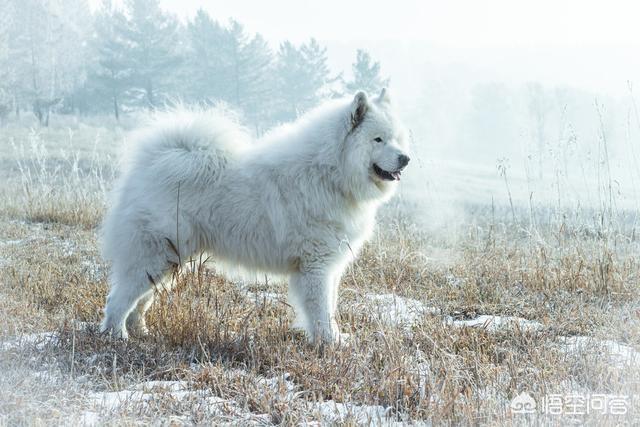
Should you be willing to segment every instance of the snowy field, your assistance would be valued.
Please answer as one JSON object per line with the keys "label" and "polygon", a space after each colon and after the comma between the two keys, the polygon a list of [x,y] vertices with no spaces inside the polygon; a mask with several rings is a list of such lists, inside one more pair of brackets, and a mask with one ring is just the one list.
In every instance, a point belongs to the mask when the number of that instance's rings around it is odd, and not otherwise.
{"label": "snowy field", "polygon": [[[342,279],[339,312],[343,331],[352,335],[348,345],[334,348],[310,347],[300,333],[290,330],[291,313],[284,284],[266,277],[230,281],[216,273],[215,261],[207,261],[206,268],[182,273],[172,294],[161,293],[149,315],[150,337],[125,343],[106,339],[95,332],[107,290],[106,267],[98,255],[96,230],[114,174],[115,151],[125,135],[120,131],[84,125],[36,130],[10,128],[2,135],[0,230],[0,424],[66,425],[141,424],[179,425],[225,423],[262,425],[279,424],[440,424],[525,425],[534,423],[612,425],[629,422],[640,416],[640,308],[637,227],[631,206],[575,203],[565,185],[539,182],[518,174],[514,165],[506,179],[498,168],[423,158],[416,163],[419,176],[407,176],[403,192],[384,209],[376,235]],[[560,191],[561,204],[527,200],[527,186]]]}

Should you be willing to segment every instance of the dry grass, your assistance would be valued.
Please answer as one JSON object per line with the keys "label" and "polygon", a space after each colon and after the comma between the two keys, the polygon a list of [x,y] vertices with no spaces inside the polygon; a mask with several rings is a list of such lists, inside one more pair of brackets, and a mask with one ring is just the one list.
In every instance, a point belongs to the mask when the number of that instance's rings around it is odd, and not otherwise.
{"label": "dry grass", "polygon": [[[89,149],[78,157],[61,155],[63,167],[56,168],[48,150],[37,151],[43,136],[25,136],[36,140],[33,156],[27,150],[17,156],[21,166],[9,173],[15,186],[5,186],[0,233],[0,301],[2,305],[0,367],[0,420],[7,424],[107,423],[209,424],[222,422],[290,425],[313,422],[367,423],[384,414],[386,421],[423,421],[440,424],[504,425],[540,422],[558,424],[570,421],[571,416],[527,416],[510,413],[509,401],[524,390],[539,401],[549,393],[617,394],[631,397],[626,416],[577,415],[576,421],[596,425],[630,421],[640,413],[638,359],[617,367],[596,343],[579,351],[568,352],[560,337],[577,335],[613,340],[640,350],[640,319],[638,291],[638,245],[635,228],[619,221],[606,230],[585,226],[586,222],[557,220],[526,227],[513,223],[510,209],[503,214],[468,208],[455,237],[424,231],[411,216],[399,215],[395,205],[386,211],[376,236],[342,278],[340,312],[342,329],[352,334],[350,344],[342,347],[314,347],[307,344],[301,333],[290,330],[290,312],[282,283],[230,281],[215,273],[215,264],[178,276],[173,292],[161,292],[148,317],[150,336],[125,342],[113,342],[95,332],[107,290],[106,267],[98,257],[95,227],[103,211],[104,191],[112,177],[103,172],[109,160]],[[190,392],[179,396],[162,388],[114,406],[104,401],[105,392],[133,389],[151,380],[184,381]],[[371,295],[393,294],[435,309],[420,311],[408,325],[390,321],[383,315],[392,308],[376,304]],[[529,329],[513,325],[498,329],[453,326],[452,321],[477,318],[481,314],[516,316],[541,323],[541,328]],[[381,407],[363,414],[353,406],[339,418],[332,418],[320,401]],[[57,338],[12,345],[13,336],[54,330]]]}
{"label": "dry grass", "polygon": [[114,146],[116,134],[103,129],[83,128],[75,130],[45,129],[19,129],[6,129],[0,137],[0,165],[3,171],[0,176],[6,183],[0,188],[0,199],[5,200],[5,214],[13,218],[22,218],[34,222],[51,222],[82,226],[87,229],[95,227],[99,222],[105,206],[106,194],[105,184],[112,181],[115,173],[115,156],[105,150],[105,146]]}

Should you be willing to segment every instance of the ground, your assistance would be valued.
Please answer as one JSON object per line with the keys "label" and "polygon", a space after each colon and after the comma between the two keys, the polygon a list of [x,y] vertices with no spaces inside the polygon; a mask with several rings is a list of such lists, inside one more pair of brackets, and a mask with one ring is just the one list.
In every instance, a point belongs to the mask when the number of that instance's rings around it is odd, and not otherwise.
{"label": "ground", "polygon": [[[341,328],[352,336],[347,346],[328,347],[308,345],[301,333],[289,329],[292,316],[283,282],[265,277],[228,280],[216,272],[215,260],[199,258],[175,277],[176,289],[170,293],[161,291],[148,317],[149,337],[114,342],[96,332],[108,287],[106,266],[99,256],[97,229],[115,173],[117,147],[127,136],[118,130],[75,124],[53,129],[5,128],[0,137],[0,372],[0,424],[85,424],[215,424],[397,423],[511,425],[584,423],[594,425],[630,423],[640,415],[640,316],[638,240],[634,211],[586,207],[568,213],[542,206],[522,208],[505,200],[462,202],[447,206],[421,204],[420,187],[415,185],[393,200],[380,215],[377,233],[342,278],[339,311]],[[457,213],[434,225],[427,210]],[[463,188],[466,181],[481,182],[460,170],[451,176]],[[496,171],[495,183],[508,182]]]}

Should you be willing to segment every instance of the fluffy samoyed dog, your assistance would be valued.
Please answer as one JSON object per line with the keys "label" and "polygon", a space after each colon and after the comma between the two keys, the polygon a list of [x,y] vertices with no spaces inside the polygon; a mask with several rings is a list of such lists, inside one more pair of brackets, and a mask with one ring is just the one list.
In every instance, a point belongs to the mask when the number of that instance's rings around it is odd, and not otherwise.
{"label": "fluffy samoyed dog", "polygon": [[328,102],[294,122],[280,127],[254,143],[237,122],[221,111],[197,112],[177,111],[158,116],[151,126],[137,134],[132,152],[114,191],[112,203],[102,226],[103,257],[111,263],[110,289],[100,330],[121,338],[146,333],[145,313],[153,301],[154,291],[177,265],[195,254],[206,252],[222,263],[241,266],[250,271],[268,272],[289,276],[289,300],[296,313],[296,323],[303,328],[311,341],[335,342],[342,338],[335,318],[340,278],[344,269],[372,233],[377,208],[391,196],[409,159],[407,152],[407,133],[397,118],[387,90],[373,100],[361,91],[352,98]]}

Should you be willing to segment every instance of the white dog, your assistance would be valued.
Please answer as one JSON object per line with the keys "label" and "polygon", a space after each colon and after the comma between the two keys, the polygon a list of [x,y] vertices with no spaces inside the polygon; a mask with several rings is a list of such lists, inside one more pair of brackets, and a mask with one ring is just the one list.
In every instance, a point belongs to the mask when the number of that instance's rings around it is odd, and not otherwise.
{"label": "white dog", "polygon": [[103,255],[112,265],[110,289],[101,330],[127,339],[127,327],[134,334],[146,334],[144,316],[153,299],[155,285],[160,283],[174,267],[196,253],[205,251],[222,262],[240,265],[250,270],[289,275],[289,299],[296,312],[298,324],[304,328],[310,340],[337,341],[341,337],[335,317],[339,283],[343,270],[372,232],[377,208],[390,197],[409,158],[406,153],[407,137],[395,114],[387,90],[373,101],[361,92],[351,99],[328,102],[291,124],[279,127],[252,145],[247,135],[228,115],[220,111],[200,112],[180,111],[160,116],[151,127],[140,134],[127,167],[116,185],[113,202],[103,224]]}

